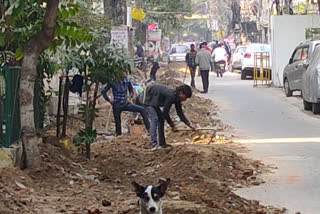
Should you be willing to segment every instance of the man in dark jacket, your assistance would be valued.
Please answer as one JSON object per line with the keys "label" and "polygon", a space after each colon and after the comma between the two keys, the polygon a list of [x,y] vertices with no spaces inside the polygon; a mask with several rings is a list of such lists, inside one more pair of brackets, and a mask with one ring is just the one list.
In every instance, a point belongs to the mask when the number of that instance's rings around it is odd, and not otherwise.
{"label": "man in dark jacket", "polygon": [[[171,127],[173,131],[178,131],[172,120],[169,114],[171,106],[174,104],[178,115],[181,120],[188,126],[193,129],[194,128],[185,116],[183,112],[181,103],[185,101],[192,96],[192,90],[190,86],[186,85],[182,85],[174,89],[167,86],[158,84],[159,85],[154,85],[148,86],[143,94],[139,97],[140,102],[146,107],[149,117],[151,120],[150,130],[151,140],[151,145],[154,150],[161,147],[164,148],[168,146],[166,143],[164,129],[164,125],[165,119]],[[157,139],[157,135],[159,135],[159,144]],[[163,106],[163,110],[159,109]]]}
{"label": "man in dark jacket", "polygon": [[137,54],[135,55],[141,58],[144,57],[144,50],[140,41],[138,41],[136,45],[136,47],[137,49],[135,54]]}
{"label": "man in dark jacket", "polygon": [[191,44],[191,50],[188,54],[187,52],[186,59],[187,66],[189,67],[189,68],[191,76],[191,87],[195,87],[195,82],[194,77],[195,79],[196,69],[197,67],[195,61],[196,56],[197,52],[195,49],[195,45],[193,44]]}

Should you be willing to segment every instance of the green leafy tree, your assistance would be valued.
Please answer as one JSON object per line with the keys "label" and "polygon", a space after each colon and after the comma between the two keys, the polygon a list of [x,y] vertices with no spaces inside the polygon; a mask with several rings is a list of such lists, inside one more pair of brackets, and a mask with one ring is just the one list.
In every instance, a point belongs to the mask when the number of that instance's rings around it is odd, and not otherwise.
{"label": "green leafy tree", "polygon": [[140,41],[145,41],[145,36],[146,28],[148,24],[158,24],[160,29],[162,29],[163,36],[171,36],[178,33],[183,27],[185,21],[183,17],[191,14],[192,2],[191,0],[170,0],[166,1],[156,0],[152,0],[148,1],[136,1],[136,4],[139,8],[140,4],[147,16],[144,20],[138,23],[138,30],[137,34]]}
{"label": "green leafy tree", "polygon": [[[36,134],[34,119],[33,98],[34,86],[37,76],[37,67],[40,57],[48,47],[53,51],[57,46],[62,45],[66,47],[75,46],[85,40],[93,40],[89,32],[73,22],[66,19],[76,14],[79,10],[79,4],[81,1],[72,0],[66,1],[60,0],[52,0],[48,1],[42,0],[31,0],[27,1],[19,0],[0,0],[0,7],[1,16],[0,23],[1,32],[0,37],[0,50],[6,58],[6,62],[10,65],[21,65],[20,93],[19,91],[21,115],[21,135],[25,157],[25,167],[35,167],[40,165],[41,161],[37,143],[39,139]],[[15,58],[7,59],[10,52],[15,54]]]}
{"label": "green leafy tree", "polygon": [[[85,76],[86,98],[86,103],[80,107],[80,113],[82,116],[81,120],[85,123],[85,128],[78,133],[74,138],[75,145],[82,151],[86,151],[87,158],[90,158],[91,145],[95,140],[97,135],[96,131],[93,127],[93,123],[98,113],[96,106],[96,101],[98,97],[99,84],[113,84],[114,82],[119,80],[124,70],[130,72],[133,67],[133,62],[126,51],[118,48],[109,42],[109,35],[100,31],[98,31],[93,34],[95,39],[91,43],[82,45],[75,53],[79,54],[76,58],[80,59],[80,63],[84,63],[78,66],[84,68]],[[89,96],[90,90],[94,86],[93,96]]]}

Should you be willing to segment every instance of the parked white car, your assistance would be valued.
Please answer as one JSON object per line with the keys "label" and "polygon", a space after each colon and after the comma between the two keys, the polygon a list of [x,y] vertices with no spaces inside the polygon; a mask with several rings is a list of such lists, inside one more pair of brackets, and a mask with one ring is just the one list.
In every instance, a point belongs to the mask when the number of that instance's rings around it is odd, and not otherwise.
{"label": "parked white car", "polygon": [[[242,60],[241,61],[242,66],[241,73],[241,79],[246,79],[247,76],[253,76],[254,66],[254,59],[255,53],[267,52],[270,58],[270,61],[269,66],[271,66],[271,45],[267,44],[266,44],[253,43],[248,45],[246,51]],[[263,64],[265,69],[269,69],[271,68],[266,66],[267,64],[265,59]],[[257,63],[258,67],[260,67],[260,62]]]}
{"label": "parked white car", "polygon": [[241,70],[242,68],[242,61],[244,57],[244,55],[246,51],[247,47],[243,45],[241,45],[237,47],[232,55],[231,60],[231,67],[232,65],[231,69],[232,73],[234,70]]}
{"label": "parked white car", "polygon": [[169,63],[172,62],[185,62],[185,59],[186,55],[189,51],[190,50],[188,46],[185,45],[175,44],[170,48],[168,57]]}

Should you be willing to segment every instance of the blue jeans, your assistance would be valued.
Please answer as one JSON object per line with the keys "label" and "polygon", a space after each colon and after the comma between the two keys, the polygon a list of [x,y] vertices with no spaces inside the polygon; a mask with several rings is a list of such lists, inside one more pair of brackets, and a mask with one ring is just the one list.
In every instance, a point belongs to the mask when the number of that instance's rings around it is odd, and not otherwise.
{"label": "blue jeans", "polygon": [[143,119],[146,129],[149,130],[150,128],[150,123],[147,116],[145,109],[141,106],[135,105],[131,103],[115,103],[113,106],[113,112],[115,121],[116,129],[116,133],[117,135],[121,135],[121,112],[124,111],[135,112],[139,112]]}
{"label": "blue jeans", "polygon": [[157,137],[159,134],[159,145],[162,146],[166,145],[166,143],[164,131],[164,119],[162,116],[161,110],[162,109],[149,106],[147,108],[146,106],[147,112],[151,122],[150,127],[151,142],[151,146],[154,147],[158,145],[158,142]]}

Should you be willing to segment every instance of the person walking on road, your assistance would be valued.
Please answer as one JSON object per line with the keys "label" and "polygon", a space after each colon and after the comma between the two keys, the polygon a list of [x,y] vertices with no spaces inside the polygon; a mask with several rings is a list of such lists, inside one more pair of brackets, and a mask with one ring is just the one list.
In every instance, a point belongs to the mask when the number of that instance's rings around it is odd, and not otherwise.
{"label": "person walking on road", "polygon": [[[154,84],[156,85],[151,85],[146,88],[144,93],[139,96],[138,101],[139,104],[145,106],[147,110],[149,118],[151,119],[150,133],[151,137],[151,146],[153,150],[160,148],[165,148],[169,146],[166,142],[164,130],[165,119],[171,127],[173,131],[178,131],[172,120],[169,114],[171,106],[174,104],[178,115],[181,120],[190,128],[195,129],[188,120],[185,116],[182,110],[182,103],[192,96],[192,90],[190,86],[186,85],[182,85],[175,88],[171,88],[167,86],[159,84]],[[157,136],[159,136],[159,141],[157,140]],[[163,110],[160,109],[163,107]]]}
{"label": "person walking on road", "polygon": [[191,87],[195,87],[195,81],[196,69],[197,67],[195,61],[196,56],[197,52],[195,49],[195,45],[193,44],[191,44],[190,49],[191,47],[191,51],[188,53],[187,53],[186,57],[186,61],[187,65],[189,68],[191,76]]}
{"label": "person walking on road", "polygon": [[[107,84],[101,92],[106,101],[110,103],[112,105],[113,109],[114,118],[115,120],[116,132],[117,136],[122,134],[121,129],[121,113],[124,111],[135,112],[139,112],[143,119],[145,126],[145,127],[148,132],[150,128],[150,123],[147,116],[145,109],[141,106],[133,104],[128,101],[128,99],[127,94],[129,90],[129,97],[132,98],[133,94],[133,89],[132,85],[128,79],[127,78],[127,73],[123,71],[123,75],[120,81],[116,82],[116,84],[110,85],[112,84]],[[111,88],[112,90],[113,96],[113,100],[111,100],[107,94],[107,93]]]}
{"label": "person walking on road", "polygon": [[[222,77],[225,70],[225,68],[227,60],[227,55],[228,55],[224,47],[224,45],[225,44],[221,43],[218,48],[217,48],[213,51],[212,56],[214,59],[215,66],[214,66],[217,73],[217,77],[219,77],[219,74]],[[220,64],[223,64],[223,68],[221,71],[220,67]]]}
{"label": "person walking on road", "polygon": [[200,93],[208,93],[209,83],[209,71],[211,67],[213,61],[211,56],[210,52],[205,49],[205,45],[203,43],[200,47],[200,51],[197,53],[196,57],[195,62],[199,67],[200,72],[202,80],[203,87],[203,91]]}

